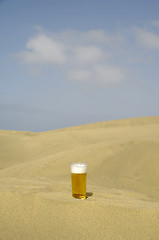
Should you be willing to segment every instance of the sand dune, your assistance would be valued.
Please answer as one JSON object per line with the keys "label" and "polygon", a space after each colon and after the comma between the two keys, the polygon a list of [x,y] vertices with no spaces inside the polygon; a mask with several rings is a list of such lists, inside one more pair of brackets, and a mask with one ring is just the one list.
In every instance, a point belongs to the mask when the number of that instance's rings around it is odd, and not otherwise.
{"label": "sand dune", "polygon": [[[90,239],[129,240],[134,239],[155,240],[159,240],[159,117],[147,117],[103,122],[39,133],[11,131],[0,130],[0,240],[23,240],[80,239]],[[79,200],[72,198],[71,194],[70,173],[70,162],[88,162],[88,171],[87,192],[90,196],[85,200]]]}

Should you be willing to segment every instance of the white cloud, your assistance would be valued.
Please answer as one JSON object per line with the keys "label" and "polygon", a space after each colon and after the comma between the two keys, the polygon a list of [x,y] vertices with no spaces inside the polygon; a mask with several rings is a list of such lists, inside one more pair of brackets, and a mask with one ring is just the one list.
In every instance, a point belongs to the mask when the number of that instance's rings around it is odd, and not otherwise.
{"label": "white cloud", "polygon": [[95,44],[99,44],[104,43],[102,44],[107,44],[111,42],[114,35],[107,32],[103,30],[91,30],[84,32],[82,32],[74,30],[65,30],[65,31],[57,33],[47,33],[49,34],[55,39],[64,42],[68,45],[71,44],[72,46],[79,45],[85,45],[89,44],[93,45]]}
{"label": "white cloud", "polygon": [[93,46],[79,46],[81,47],[76,47],[74,52],[75,54],[75,59],[81,63],[88,63],[97,62],[102,59],[103,55],[102,51],[99,47]]}
{"label": "white cloud", "polygon": [[[159,49],[159,36],[155,33],[139,28],[132,28],[128,30],[124,29],[113,33],[102,30],[94,30],[83,32],[72,30],[63,31],[59,33],[51,33],[40,29],[38,34],[28,40],[26,44],[26,49],[18,54],[20,60],[28,64],[29,64],[30,72],[36,73],[41,71],[48,65],[61,71],[67,79],[84,83],[91,83],[99,85],[118,85],[127,80],[127,75],[126,73],[133,64],[135,67],[129,70],[135,75],[135,69],[137,61],[140,63],[145,59],[145,48],[137,48],[136,42],[134,42],[134,35],[139,43],[147,47],[154,49]],[[129,82],[134,77],[129,75]]]}
{"label": "white cloud", "polygon": [[135,34],[138,42],[144,46],[150,48],[155,49],[159,49],[159,35],[155,33],[148,31],[144,29],[139,28],[135,28]]}
{"label": "white cloud", "polygon": [[37,63],[46,63],[44,64],[50,63],[54,64],[54,63],[58,64],[65,63],[74,63],[83,64],[88,63],[97,62],[105,58],[110,58],[111,54],[110,48],[116,49],[123,43],[125,38],[120,34],[110,34],[103,30],[93,30],[85,32],[81,32],[72,30],[69,30],[58,33],[44,33],[44,31],[40,30],[42,32],[28,40],[26,44],[26,50],[18,54],[21,61],[34,64]]}
{"label": "white cloud", "polygon": [[78,81],[82,82],[80,81],[90,81],[90,80],[92,76],[92,72],[90,70],[84,69],[72,69],[74,70],[70,70],[68,74],[68,79]]}
{"label": "white cloud", "polygon": [[93,65],[91,69],[75,69],[70,71],[68,77],[68,79],[77,81],[91,83],[99,85],[105,85],[107,86],[119,84],[125,80],[125,74],[122,68],[121,68],[114,66],[98,64],[97,65]]}
{"label": "white cloud", "polygon": [[66,59],[64,51],[65,49],[64,45],[62,43],[54,41],[51,37],[48,36],[43,34],[44,35],[39,35],[33,38],[32,38],[27,42],[26,47],[28,50],[29,51],[24,51],[19,54],[19,56],[24,62],[31,63],[40,63],[44,64],[51,63],[55,63],[59,64],[64,63],[65,59]]}
{"label": "white cloud", "polygon": [[106,65],[97,65],[96,67],[95,65],[95,70],[96,78],[100,80],[98,81],[104,84],[118,84],[124,81],[125,79],[124,73],[122,69],[118,67],[114,66]]}

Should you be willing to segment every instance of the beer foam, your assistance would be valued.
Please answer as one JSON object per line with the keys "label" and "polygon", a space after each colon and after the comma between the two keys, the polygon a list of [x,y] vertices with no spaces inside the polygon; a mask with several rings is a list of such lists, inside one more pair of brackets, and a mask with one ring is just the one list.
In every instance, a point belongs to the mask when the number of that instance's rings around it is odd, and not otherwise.
{"label": "beer foam", "polygon": [[87,163],[71,163],[71,173],[86,173],[87,171]]}

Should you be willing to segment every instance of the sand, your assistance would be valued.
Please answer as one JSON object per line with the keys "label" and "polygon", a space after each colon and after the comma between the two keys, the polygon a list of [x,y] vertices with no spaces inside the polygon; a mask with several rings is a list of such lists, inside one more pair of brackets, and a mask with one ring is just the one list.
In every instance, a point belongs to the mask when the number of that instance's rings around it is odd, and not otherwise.
{"label": "sand", "polygon": [[[159,117],[147,117],[103,122],[39,133],[11,131],[0,130],[0,240],[35,240],[88,239],[92,240],[96,239],[121,240],[159,240]],[[71,194],[70,171],[70,162],[88,162],[87,200],[80,200],[72,198]]]}

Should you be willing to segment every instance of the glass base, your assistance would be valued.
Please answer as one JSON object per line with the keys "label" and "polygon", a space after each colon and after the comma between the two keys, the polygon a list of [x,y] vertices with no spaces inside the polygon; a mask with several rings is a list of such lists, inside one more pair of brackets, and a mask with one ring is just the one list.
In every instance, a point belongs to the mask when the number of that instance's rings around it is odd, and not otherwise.
{"label": "glass base", "polygon": [[81,199],[86,199],[86,195],[80,194],[74,194],[72,195],[74,198]]}

